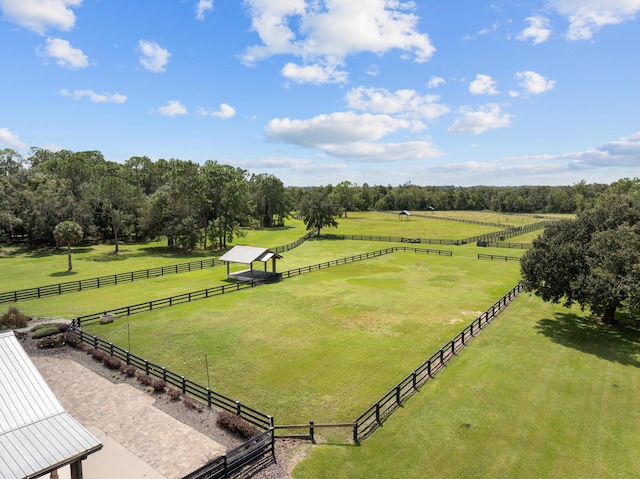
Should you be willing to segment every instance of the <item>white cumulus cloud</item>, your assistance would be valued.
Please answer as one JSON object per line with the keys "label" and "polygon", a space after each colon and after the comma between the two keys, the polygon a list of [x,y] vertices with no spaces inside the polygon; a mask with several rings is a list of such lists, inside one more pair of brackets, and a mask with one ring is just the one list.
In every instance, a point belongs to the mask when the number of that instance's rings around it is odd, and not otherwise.
{"label": "white cumulus cloud", "polygon": [[173,116],[184,115],[188,113],[187,109],[180,102],[176,100],[170,100],[167,105],[159,108],[158,110],[162,115],[169,116]]}
{"label": "white cumulus cloud", "polygon": [[589,39],[604,26],[619,24],[634,18],[635,14],[640,10],[640,0],[548,0],[548,5],[562,15],[567,17],[570,24],[565,36],[570,40],[582,40]]}
{"label": "white cumulus cloud", "polygon": [[413,89],[404,89],[393,92],[380,88],[367,88],[360,86],[349,91],[346,96],[347,104],[350,108],[375,113],[413,117],[429,119],[433,119],[449,112],[449,108],[445,105],[438,103],[440,97],[436,95],[421,95]]}
{"label": "white cumulus cloud", "polygon": [[522,31],[516,38],[519,40],[526,40],[531,39],[534,45],[542,43],[548,40],[552,32],[549,25],[549,19],[541,16],[533,16],[525,19],[525,21],[529,23],[529,26]]}
{"label": "white cumulus cloud", "polygon": [[87,57],[80,49],[72,47],[69,41],[56,38],[48,38],[46,41],[46,47],[38,49],[37,53],[41,56],[55,59],[56,64],[60,66],[72,69],[85,68],[90,64]]}
{"label": "white cumulus cloud", "polygon": [[231,106],[225,103],[222,103],[217,110],[210,111],[205,109],[200,109],[197,114],[200,116],[211,116],[220,118],[224,119],[228,119],[236,115],[236,110]]}
{"label": "white cumulus cloud", "polygon": [[139,48],[142,55],[139,60],[141,65],[146,69],[153,72],[163,72],[166,70],[166,66],[171,55],[168,51],[157,43],[152,41],[140,40],[139,43]]}
{"label": "white cumulus cloud", "polygon": [[196,18],[202,21],[205,17],[205,13],[213,9],[213,0],[198,0],[196,7]]}
{"label": "white cumulus cloud", "polygon": [[521,72],[517,72],[515,76],[520,82],[520,86],[529,94],[539,94],[553,89],[556,82],[553,80],[549,80],[537,73],[532,71],[523,71]]}
{"label": "white cumulus cloud", "polygon": [[107,93],[103,93],[99,94],[91,90],[75,90],[71,92],[65,89],[60,91],[61,96],[67,96],[72,98],[75,100],[80,100],[85,97],[89,98],[90,101],[94,103],[123,103],[127,100],[127,96],[117,93],[111,94]]}
{"label": "white cumulus cloud", "polygon": [[494,103],[490,103],[476,110],[465,108],[461,109],[462,116],[454,121],[453,125],[449,127],[448,132],[453,133],[468,133],[479,134],[491,130],[510,126],[512,115],[503,112],[498,104]]}
{"label": "white cumulus cloud", "polygon": [[[371,52],[381,55],[393,49],[414,53],[415,62],[427,61],[433,54],[435,50],[427,34],[417,30],[418,17],[412,13],[416,4],[394,0],[360,0],[356,2],[339,0],[246,0],[252,20],[252,28],[260,36],[261,44],[254,45],[245,50],[242,59],[248,65],[274,55],[289,54],[301,58],[306,66],[318,64],[326,71],[342,65],[346,56],[363,52]],[[297,79],[302,80],[309,71],[299,71],[290,67],[282,73],[298,74]],[[318,76],[312,76],[313,81],[317,82]],[[335,81],[335,77],[329,76],[329,81]]]}
{"label": "white cumulus cloud", "polygon": [[26,148],[26,144],[22,142],[17,134],[13,133],[7,128],[0,128],[0,143],[10,148],[21,149]]}
{"label": "white cumulus cloud", "polygon": [[472,94],[477,95],[494,95],[499,93],[496,87],[496,82],[489,76],[481,74],[477,74],[476,79],[469,84],[469,90]]}
{"label": "white cumulus cloud", "polygon": [[76,18],[72,8],[78,7],[82,4],[82,0],[0,0],[0,8],[5,16],[13,22],[29,29],[38,34],[44,34],[49,26],[62,30],[70,30],[75,24]]}
{"label": "white cumulus cloud", "polygon": [[359,114],[352,112],[337,112],[326,115],[321,115],[305,120],[293,120],[288,118],[271,120],[265,128],[265,135],[269,140],[287,143],[307,148],[321,149],[326,155],[363,162],[383,162],[432,158],[443,154],[427,141],[412,141],[400,143],[376,142],[386,136],[400,130],[411,130],[415,122],[386,115]]}
{"label": "white cumulus cloud", "polygon": [[336,113],[320,115],[307,120],[292,120],[288,118],[270,120],[265,129],[265,134],[271,140],[284,142],[312,148],[320,147],[330,144],[342,144],[363,141],[377,140],[388,134],[401,129],[411,128],[411,121],[399,119],[386,115],[357,114],[353,112],[336,112]]}
{"label": "white cumulus cloud", "polygon": [[289,62],[283,67],[281,72],[284,77],[298,83],[311,83],[315,84],[332,83],[343,83],[347,81],[348,74],[344,71],[336,70],[337,65],[323,65],[317,64],[300,66],[294,63]]}
{"label": "white cumulus cloud", "polygon": [[446,83],[446,81],[444,78],[437,76],[432,76],[427,84],[428,88],[436,88]]}

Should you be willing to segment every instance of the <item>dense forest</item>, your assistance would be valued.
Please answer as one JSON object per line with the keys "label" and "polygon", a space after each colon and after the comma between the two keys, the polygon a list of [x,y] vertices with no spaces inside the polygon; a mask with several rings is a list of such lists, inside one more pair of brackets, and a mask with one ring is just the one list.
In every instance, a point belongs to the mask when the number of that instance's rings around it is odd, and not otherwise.
{"label": "dense forest", "polygon": [[188,250],[198,247],[224,247],[246,227],[268,227],[281,226],[290,213],[319,202],[329,202],[331,211],[346,215],[351,211],[382,210],[487,210],[518,213],[575,213],[591,206],[599,195],[613,188],[623,191],[637,184],[638,180],[623,179],[611,185],[580,182],[571,186],[469,187],[419,186],[408,183],[399,186],[359,185],[347,181],[320,187],[286,187],[280,179],[270,174],[250,174],[243,169],[210,161],[203,164],[177,159],[151,161],[148,157],[132,157],[123,164],[106,160],[99,151],[52,151],[32,147],[28,158],[11,149],[0,150],[0,242],[23,241],[32,246],[54,244],[54,227],[64,221],[72,221],[81,226],[85,239],[114,240],[117,252],[119,240],[139,240],[166,237],[170,247],[180,247]]}

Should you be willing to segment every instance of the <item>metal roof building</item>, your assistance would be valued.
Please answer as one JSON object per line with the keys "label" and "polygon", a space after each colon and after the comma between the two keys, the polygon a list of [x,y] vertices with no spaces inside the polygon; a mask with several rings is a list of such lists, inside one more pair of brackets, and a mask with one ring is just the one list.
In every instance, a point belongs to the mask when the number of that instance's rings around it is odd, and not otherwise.
{"label": "metal roof building", "polygon": [[[231,279],[247,280],[272,276],[277,274],[275,260],[283,258],[280,255],[265,248],[245,246],[235,246],[218,259],[227,263],[227,277]],[[230,273],[230,263],[249,264],[251,269],[233,273]],[[253,269],[253,262],[259,261],[264,263],[264,271],[256,270]],[[270,259],[272,262],[272,271],[268,273],[266,264]]]}
{"label": "metal roof building", "polygon": [[103,444],[66,412],[12,332],[0,333],[0,479],[28,479],[40,477],[70,464],[72,479],[82,479],[82,461],[90,454],[102,448]]}

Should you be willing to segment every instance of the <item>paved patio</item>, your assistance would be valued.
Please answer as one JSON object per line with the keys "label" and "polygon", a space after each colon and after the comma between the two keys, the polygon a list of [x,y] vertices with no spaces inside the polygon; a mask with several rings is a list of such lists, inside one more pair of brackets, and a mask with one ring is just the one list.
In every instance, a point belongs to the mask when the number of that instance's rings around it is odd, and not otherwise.
{"label": "paved patio", "polygon": [[[131,385],[113,383],[72,360],[46,357],[32,357],[33,361],[66,410],[84,426],[100,439],[104,445],[103,449],[92,455],[83,463],[84,476],[93,479],[117,478],[122,479],[178,479],[225,452],[225,448],[214,440],[191,428],[153,406],[154,399]],[[60,479],[67,479],[70,471],[66,468],[59,471]]]}

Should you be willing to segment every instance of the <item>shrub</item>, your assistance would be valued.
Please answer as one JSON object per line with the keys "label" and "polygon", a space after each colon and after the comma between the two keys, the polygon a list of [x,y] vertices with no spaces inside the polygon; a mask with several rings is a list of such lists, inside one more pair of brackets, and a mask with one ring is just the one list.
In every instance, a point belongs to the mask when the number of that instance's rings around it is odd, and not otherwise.
{"label": "shrub", "polygon": [[142,384],[146,386],[152,386],[154,379],[150,376],[140,372],[139,371],[136,375],[137,380]]}
{"label": "shrub", "polygon": [[29,317],[19,312],[18,308],[14,306],[9,307],[7,312],[0,316],[0,329],[14,329],[23,328],[28,326]]}
{"label": "shrub", "polygon": [[165,391],[166,387],[166,383],[164,380],[160,379],[153,379],[151,385],[155,393],[161,393]]}
{"label": "shrub", "polygon": [[184,404],[187,408],[192,409],[198,412],[202,412],[204,408],[202,404],[192,397],[185,394],[182,395],[182,400]]}
{"label": "shrub", "polygon": [[105,366],[109,369],[116,370],[120,370],[122,366],[122,361],[119,359],[113,356],[109,356],[111,355],[105,357],[103,361]]}
{"label": "shrub", "polygon": [[50,335],[40,339],[38,342],[38,348],[43,349],[53,348],[58,347],[63,347],[65,339],[65,334],[59,333],[54,335]]}
{"label": "shrub", "polygon": [[135,376],[137,371],[135,367],[131,365],[122,364],[121,369],[120,369],[122,373],[126,375],[127,377],[131,377]]}
{"label": "shrub", "polygon": [[178,389],[173,387],[169,387],[167,391],[167,395],[170,399],[174,401],[179,399],[182,394],[182,392]]}
{"label": "shrub", "polygon": [[35,327],[32,329],[32,333],[31,335],[33,339],[40,339],[49,336],[55,335],[61,333],[57,326],[54,324],[48,325],[50,324],[44,324]]}
{"label": "shrub", "polygon": [[226,411],[218,411],[216,422],[218,426],[245,439],[250,439],[261,433],[261,430],[257,427],[249,423],[236,414]]}
{"label": "shrub", "polygon": [[66,334],[66,343],[70,346],[77,349],[82,349],[83,345],[83,344],[80,339],[79,335],[72,331],[67,331]]}
{"label": "shrub", "polygon": [[103,362],[108,355],[107,353],[103,351],[96,348],[92,348],[89,352],[93,358],[97,361]]}

